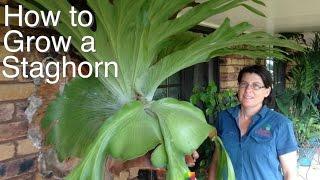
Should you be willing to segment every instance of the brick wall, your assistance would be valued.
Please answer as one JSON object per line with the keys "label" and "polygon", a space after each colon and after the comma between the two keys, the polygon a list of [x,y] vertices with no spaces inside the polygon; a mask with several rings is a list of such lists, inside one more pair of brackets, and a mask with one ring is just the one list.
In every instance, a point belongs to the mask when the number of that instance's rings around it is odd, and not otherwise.
{"label": "brick wall", "polygon": [[[28,137],[28,129],[29,125],[25,111],[28,106],[28,98],[36,91],[36,87],[31,79],[24,79],[20,77],[15,79],[9,79],[5,77],[0,73],[0,179],[7,179],[11,178],[18,179],[36,179],[37,163],[37,158],[39,150],[34,146],[32,141]],[[3,45],[3,40],[4,34],[11,28],[3,26],[3,6],[9,2],[7,1],[0,1],[1,20],[0,31],[1,42],[0,51],[0,72],[6,69],[1,62],[5,56],[10,55],[5,49]]]}
{"label": "brick wall", "polygon": [[[24,56],[28,62],[33,61],[41,61],[49,56],[56,61],[61,61],[63,54],[74,61],[79,62],[78,58],[70,50],[70,54],[57,53],[52,50],[46,53],[40,53],[35,50],[34,44],[31,45],[32,51],[29,53],[25,52],[11,53],[7,51],[3,45],[3,36],[11,29],[15,29],[20,31],[24,36],[29,35],[39,36],[42,35],[59,35],[54,30],[41,27],[37,28],[18,27],[13,20],[9,27],[4,27],[4,5],[9,4],[11,8],[10,11],[14,11],[18,6],[13,1],[5,0],[0,0],[0,90],[0,179],[42,179],[48,177],[53,179],[55,175],[48,166],[49,162],[60,171],[65,171],[66,167],[63,163],[57,162],[54,155],[46,148],[41,147],[43,134],[41,134],[40,126],[40,122],[44,115],[48,105],[55,97],[55,95],[68,80],[61,78],[58,83],[53,85],[44,83],[44,80],[38,79],[25,79],[21,76],[14,79],[9,79],[3,76],[2,69],[8,71],[3,64],[3,58],[9,55],[15,55],[20,61]],[[13,39],[9,39],[9,44],[12,44]]]}
{"label": "brick wall", "polygon": [[249,65],[259,64],[263,64],[266,62],[262,60],[257,60],[251,59],[247,57],[235,56],[227,56],[225,57],[221,57],[219,60],[220,67],[219,65],[220,89],[222,90],[231,89],[235,91],[237,90],[237,84],[238,84],[237,80],[238,74],[242,68]]}

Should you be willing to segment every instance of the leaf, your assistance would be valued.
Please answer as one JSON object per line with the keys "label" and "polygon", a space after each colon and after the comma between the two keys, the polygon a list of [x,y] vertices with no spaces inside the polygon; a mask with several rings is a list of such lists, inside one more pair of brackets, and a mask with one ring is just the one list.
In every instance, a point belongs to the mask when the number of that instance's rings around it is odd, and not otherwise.
{"label": "leaf", "polygon": [[257,0],[252,0],[253,2],[263,6],[267,6],[266,5],[263,1]]}
{"label": "leaf", "polygon": [[105,120],[118,110],[120,107],[116,99],[113,98],[99,81],[95,78],[84,79],[76,78],[64,87],[64,92],[54,101],[49,106],[45,117],[42,121],[41,125],[47,137],[46,140],[46,144],[52,144],[58,153],[60,159],[64,159],[71,156],[76,156],[81,157],[85,154],[86,149],[91,143],[97,134],[98,130]]}
{"label": "leaf", "polygon": [[168,170],[167,177],[169,179],[181,179],[186,176],[189,171],[186,165],[184,158],[184,154],[190,154],[197,149],[200,145],[206,138],[212,130],[211,126],[207,124],[204,116],[201,110],[193,106],[189,103],[170,98],[165,98],[152,103],[150,107],[151,111],[155,113],[158,119],[161,129],[162,134],[164,139],[164,145],[167,157],[168,164],[167,166]]}
{"label": "leaf", "polygon": [[226,151],[220,138],[218,137],[214,137],[213,140],[215,144],[216,150],[214,151],[217,151],[219,159],[219,166],[217,167],[216,178],[217,179],[225,179],[225,175],[227,175],[227,179],[230,180],[234,180],[236,179],[231,160]]}
{"label": "leaf", "polygon": [[214,82],[213,82],[209,83],[209,84],[206,91],[210,93],[211,94],[212,93],[216,93],[218,90],[218,88]]}
{"label": "leaf", "polygon": [[151,161],[153,166],[157,168],[166,168],[168,162],[167,157],[167,156],[164,145],[162,144],[158,146],[153,152],[151,156]]}
{"label": "leaf", "polygon": [[112,136],[108,145],[109,151],[112,157],[119,159],[125,160],[129,160],[143,155],[147,152],[152,149],[159,144],[162,140],[161,131],[160,133],[160,128],[156,119],[146,113],[141,103],[139,109],[131,112],[132,113],[136,113],[130,117],[126,117],[131,119],[125,125],[118,129],[116,134]]}
{"label": "leaf", "polygon": [[211,129],[211,127],[206,122],[203,112],[199,109],[187,102],[181,101],[171,98],[165,98],[152,103],[150,109],[156,114],[159,119],[162,119],[168,128],[175,144],[180,151],[187,154],[191,154],[202,142],[208,135]]}
{"label": "leaf", "polygon": [[198,94],[195,94],[190,97],[190,102],[195,105],[198,103],[199,99],[200,99]]}
{"label": "leaf", "polygon": [[[111,117],[103,123],[95,140],[88,149],[86,157],[81,162],[67,177],[69,179],[103,179],[104,175],[105,160],[108,155],[126,160],[135,158],[143,155],[147,152],[154,148],[157,144],[161,143],[161,139],[159,139],[159,127],[157,121],[150,116],[144,111],[143,104],[138,101],[134,101],[125,105]],[[122,139],[125,135],[128,139]],[[117,142],[117,138],[123,140]],[[139,143],[144,142],[143,146]]]}
{"label": "leaf", "polygon": [[[292,41],[286,40],[281,40],[271,36],[267,33],[259,32],[244,34],[242,34],[252,26],[247,23],[243,23],[230,28],[230,20],[226,19],[219,29],[209,35],[191,43],[187,48],[177,51],[166,56],[161,60],[154,64],[137,79],[137,89],[149,100],[151,100],[154,94],[156,89],[165,79],[178,71],[195,64],[207,61],[214,57],[235,54],[257,58],[258,57],[265,57],[274,55],[279,58],[285,58],[281,50],[279,50],[275,47],[269,46],[272,44],[299,50],[303,48]],[[247,45],[254,50],[242,49],[236,48],[244,45]],[[231,49],[235,47],[235,50]]]}
{"label": "leaf", "polygon": [[206,115],[210,116],[211,114],[212,116],[213,110],[209,108],[208,108],[206,110]]}
{"label": "leaf", "polygon": [[243,4],[241,5],[250,11],[260,16],[265,17],[266,17],[265,14],[258,10],[252,7],[245,4]]}

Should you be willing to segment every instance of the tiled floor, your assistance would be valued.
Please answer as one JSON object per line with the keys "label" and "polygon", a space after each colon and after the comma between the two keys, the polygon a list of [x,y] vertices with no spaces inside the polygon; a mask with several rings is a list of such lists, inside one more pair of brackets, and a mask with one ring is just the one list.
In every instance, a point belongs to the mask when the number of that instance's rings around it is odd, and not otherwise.
{"label": "tiled floor", "polygon": [[306,167],[300,166],[298,168],[299,180],[320,180],[320,153],[318,150],[318,153],[316,153],[312,162],[312,165],[310,167]]}

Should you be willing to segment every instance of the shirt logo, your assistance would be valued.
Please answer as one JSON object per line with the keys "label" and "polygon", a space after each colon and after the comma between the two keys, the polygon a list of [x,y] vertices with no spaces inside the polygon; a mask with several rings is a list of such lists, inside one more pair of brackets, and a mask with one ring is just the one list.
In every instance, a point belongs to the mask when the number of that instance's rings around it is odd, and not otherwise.
{"label": "shirt logo", "polygon": [[256,134],[260,136],[260,137],[264,137],[268,138],[272,136],[271,130],[271,126],[270,124],[266,124],[256,130]]}

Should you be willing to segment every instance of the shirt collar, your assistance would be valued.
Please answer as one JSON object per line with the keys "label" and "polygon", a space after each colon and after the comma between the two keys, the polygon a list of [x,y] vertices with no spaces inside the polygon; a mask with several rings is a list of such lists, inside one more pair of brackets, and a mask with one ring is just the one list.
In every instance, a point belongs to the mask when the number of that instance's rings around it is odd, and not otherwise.
{"label": "shirt collar", "polygon": [[234,119],[238,119],[239,114],[240,110],[240,105],[237,105],[237,106],[230,108],[227,110],[230,115],[231,113],[231,115]]}
{"label": "shirt collar", "polygon": [[[261,109],[260,109],[258,113],[257,113],[252,117],[252,121],[254,121],[254,122],[261,118],[264,118],[266,114],[268,111],[268,109],[266,105],[263,105]],[[227,111],[231,114],[234,119],[238,119],[241,106],[239,105],[236,106],[232,108],[229,108]]]}

